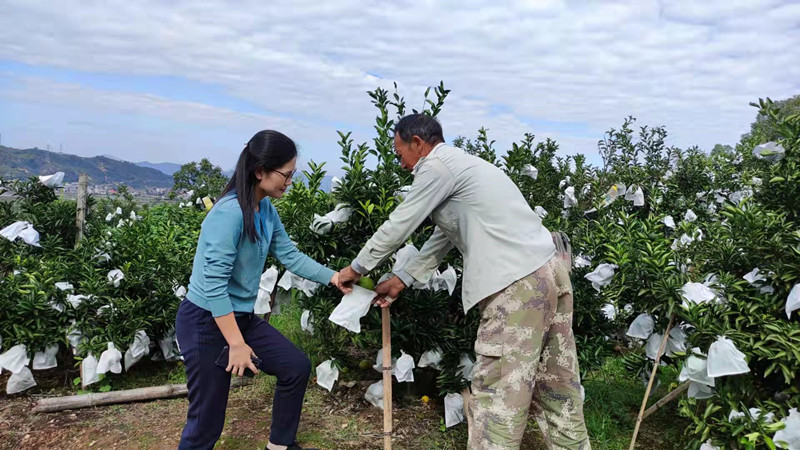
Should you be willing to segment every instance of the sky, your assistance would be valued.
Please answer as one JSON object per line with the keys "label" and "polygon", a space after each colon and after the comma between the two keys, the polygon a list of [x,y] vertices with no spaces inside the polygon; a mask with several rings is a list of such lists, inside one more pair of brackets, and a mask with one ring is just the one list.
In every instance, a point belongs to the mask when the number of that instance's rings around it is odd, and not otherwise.
{"label": "sky", "polygon": [[484,126],[501,154],[528,132],[558,141],[561,155],[585,154],[590,162],[600,163],[596,141],[631,114],[639,125],[664,125],[669,133],[668,144],[683,148],[695,145],[709,151],[716,143],[735,144],[754,119],[756,111],[749,103],[768,96],[776,100],[800,94],[800,2],[758,0],[662,1],[451,1],[389,2],[336,0],[252,1],[71,1],[5,0],[0,3],[0,132],[3,146],[49,148],[83,156],[108,155],[131,161],[184,163],[205,157],[227,170],[233,166],[244,144],[260,129],[277,129],[298,142],[302,161],[325,161],[332,174],[341,173],[337,130],[352,131],[355,142],[371,142],[376,111],[366,92],[381,87],[392,89],[395,81],[409,108],[422,108],[424,90],[442,81],[451,92],[439,117],[448,141],[459,135],[473,137]]}

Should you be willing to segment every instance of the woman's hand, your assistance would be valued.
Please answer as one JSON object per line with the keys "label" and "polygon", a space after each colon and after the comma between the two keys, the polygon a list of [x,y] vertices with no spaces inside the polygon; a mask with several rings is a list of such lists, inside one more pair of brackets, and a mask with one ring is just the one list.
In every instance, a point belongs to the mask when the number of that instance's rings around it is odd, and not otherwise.
{"label": "woman's hand", "polygon": [[234,346],[230,346],[228,364],[226,371],[240,377],[244,374],[245,369],[249,368],[254,374],[258,374],[258,369],[252,361],[250,356],[257,357],[251,348],[245,342]]}
{"label": "woman's hand", "polygon": [[352,281],[348,282],[343,282],[340,277],[340,272],[335,272],[331,279],[330,283],[337,287],[343,294],[349,294],[353,291],[352,285]]}

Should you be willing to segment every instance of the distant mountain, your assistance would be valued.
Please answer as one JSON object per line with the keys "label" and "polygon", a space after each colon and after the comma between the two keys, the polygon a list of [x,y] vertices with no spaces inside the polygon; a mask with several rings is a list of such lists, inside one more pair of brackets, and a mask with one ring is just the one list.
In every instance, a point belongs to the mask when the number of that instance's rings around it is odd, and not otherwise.
{"label": "distant mountain", "polygon": [[180,164],[167,162],[157,163],[152,163],[146,161],[142,162],[133,163],[141,167],[147,167],[155,169],[167,175],[172,176],[174,173],[179,171],[182,165]]}
{"label": "distant mountain", "polygon": [[170,188],[173,183],[173,177],[153,168],[139,166],[129,162],[103,156],[85,158],[73,155],[51,152],[36,148],[23,150],[0,146],[0,177],[8,179],[22,179],[40,175],[50,174],[60,171],[65,173],[65,182],[77,182],[79,174],[84,173],[88,174],[92,185],[122,183],[134,188],[157,187]]}

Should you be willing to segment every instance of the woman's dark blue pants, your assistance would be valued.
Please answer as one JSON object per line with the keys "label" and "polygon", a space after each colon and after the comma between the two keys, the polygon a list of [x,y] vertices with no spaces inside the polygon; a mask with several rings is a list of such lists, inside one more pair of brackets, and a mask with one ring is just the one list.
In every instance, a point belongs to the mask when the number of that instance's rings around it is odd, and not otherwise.
{"label": "woman's dark blue pants", "polygon": [[[176,335],[186,368],[189,404],[186,424],[182,434],[179,449],[212,449],[223,429],[231,374],[214,363],[227,344],[211,313],[188,300],[180,303],[176,321]],[[281,445],[290,445],[294,442],[300,418],[305,392],[311,369],[309,358],[290,341],[266,321],[252,314],[235,317],[245,341],[262,361],[259,370],[278,377],[274,395],[270,442]]]}

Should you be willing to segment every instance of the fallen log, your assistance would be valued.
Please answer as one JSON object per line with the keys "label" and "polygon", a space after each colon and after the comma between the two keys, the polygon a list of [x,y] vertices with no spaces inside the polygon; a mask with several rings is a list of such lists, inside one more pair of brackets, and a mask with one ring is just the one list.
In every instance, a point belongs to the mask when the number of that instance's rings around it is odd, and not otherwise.
{"label": "fallen log", "polygon": [[188,392],[186,384],[172,384],[168,385],[100,393],[92,393],[72,396],[44,398],[39,400],[32,412],[37,413],[54,412],[98,406],[176,397],[186,396]]}

